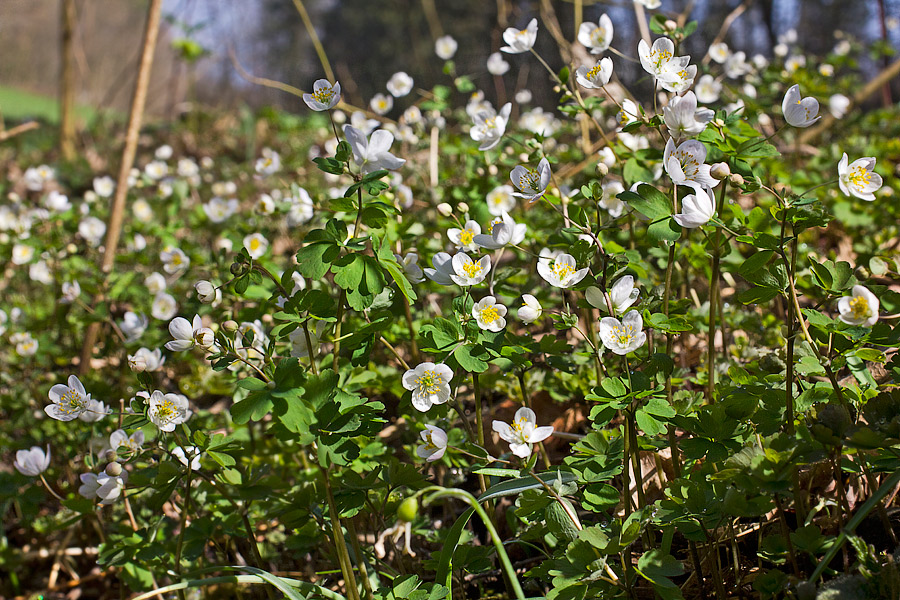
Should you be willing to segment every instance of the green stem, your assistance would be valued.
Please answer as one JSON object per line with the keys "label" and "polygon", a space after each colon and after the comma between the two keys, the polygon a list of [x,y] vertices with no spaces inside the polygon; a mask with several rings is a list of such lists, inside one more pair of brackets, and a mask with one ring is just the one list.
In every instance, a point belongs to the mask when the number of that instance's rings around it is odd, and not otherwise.
{"label": "green stem", "polygon": [[446,497],[457,498],[467,503],[481,518],[498,554],[502,569],[506,575],[513,592],[517,600],[525,600],[525,595],[519,582],[512,564],[496,529],[485,511],[474,496],[462,490],[431,487],[422,490],[419,494],[434,492],[424,500],[422,505],[427,505],[439,498]]}
{"label": "green stem", "polygon": [[354,573],[345,540],[342,525],[333,494],[328,469],[323,469],[322,473],[332,528],[332,535],[345,584],[346,592],[349,600],[360,600]]}
{"label": "green stem", "polygon": [[[476,434],[479,446],[485,449],[485,441],[483,421],[481,396],[478,378],[478,373],[472,373],[473,383],[473,391],[475,407],[476,425]],[[482,473],[478,475],[481,492],[484,493],[487,489],[486,479]]]}
{"label": "green stem", "polygon": [[344,310],[344,304],[346,296],[346,290],[341,289],[338,304],[335,328],[334,333],[333,367],[335,374],[339,374],[339,362],[340,344],[342,325],[342,321]]}

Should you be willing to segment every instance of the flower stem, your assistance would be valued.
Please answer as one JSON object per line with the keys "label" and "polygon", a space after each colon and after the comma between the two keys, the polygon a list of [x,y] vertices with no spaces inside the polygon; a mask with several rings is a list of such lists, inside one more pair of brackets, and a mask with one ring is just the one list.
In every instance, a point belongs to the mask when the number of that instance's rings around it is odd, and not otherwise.
{"label": "flower stem", "polygon": [[[485,442],[481,396],[478,378],[478,373],[472,373],[473,383],[473,392],[475,405],[476,427],[476,434],[479,446],[485,448]],[[483,474],[478,475],[480,487],[483,494],[487,489],[486,479]]]}

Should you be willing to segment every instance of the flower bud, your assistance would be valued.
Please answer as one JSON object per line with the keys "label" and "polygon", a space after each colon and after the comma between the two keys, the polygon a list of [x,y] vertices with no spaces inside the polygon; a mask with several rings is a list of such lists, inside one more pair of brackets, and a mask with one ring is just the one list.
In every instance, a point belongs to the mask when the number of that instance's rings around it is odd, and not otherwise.
{"label": "flower bud", "polygon": [[215,338],[214,333],[210,330],[205,328],[195,335],[195,341],[197,345],[201,348],[206,349],[212,348],[215,344]]}
{"label": "flower bud", "polygon": [[105,469],[106,474],[112,477],[116,477],[122,474],[122,469],[121,465],[117,462],[110,462]]}
{"label": "flower bud", "polygon": [[206,280],[200,280],[193,285],[197,293],[198,299],[203,303],[212,303],[216,298],[216,287],[210,282]]}
{"label": "flower bud", "polygon": [[222,329],[227,332],[232,333],[238,330],[239,326],[237,322],[233,320],[229,319],[222,323]]}
{"label": "flower bud", "polygon": [[443,216],[447,217],[451,215],[453,211],[452,207],[447,203],[442,203],[437,206],[438,212]]}
{"label": "flower bud", "polygon": [[107,461],[112,462],[116,461],[118,456],[116,450],[112,449],[110,449],[106,451],[105,456]]}
{"label": "flower bud", "polygon": [[674,32],[677,28],[677,23],[673,20],[669,19],[664,22],[664,27],[667,32]]}
{"label": "flower bud", "polygon": [[728,164],[724,162],[720,162],[712,165],[710,172],[712,176],[716,179],[721,180],[732,175]]}
{"label": "flower bud", "polygon": [[609,171],[609,167],[605,163],[601,162],[596,165],[595,168],[600,177],[605,177]]}
{"label": "flower bud", "polygon": [[730,175],[729,180],[732,184],[739,186],[744,184],[744,180],[742,176],[739,174],[735,173]]}
{"label": "flower bud", "polygon": [[243,265],[239,263],[232,263],[231,267],[230,265],[230,270],[231,274],[236,276],[242,274],[244,269]]}
{"label": "flower bud", "polygon": [[464,214],[468,212],[469,211],[469,207],[467,203],[463,202],[460,202],[457,207],[460,212]]}
{"label": "flower bud", "polygon": [[414,497],[408,497],[402,501],[397,510],[398,519],[402,522],[411,522],[416,518],[418,511],[418,500]]}
{"label": "flower bud", "polygon": [[714,126],[720,129],[724,128],[726,124],[724,120],[720,118],[718,118],[714,120]]}

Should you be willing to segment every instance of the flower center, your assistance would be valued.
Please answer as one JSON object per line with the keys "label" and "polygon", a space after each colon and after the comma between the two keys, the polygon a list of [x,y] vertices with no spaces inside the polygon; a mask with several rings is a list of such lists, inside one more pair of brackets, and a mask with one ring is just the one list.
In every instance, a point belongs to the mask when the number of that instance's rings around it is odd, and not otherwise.
{"label": "flower center", "polygon": [[468,229],[463,229],[460,233],[459,237],[460,245],[465,246],[472,244],[474,236],[474,232]]}
{"label": "flower center", "polygon": [[71,388],[61,396],[59,402],[60,410],[66,414],[71,414],[81,412],[85,407],[85,398],[75,390]]}
{"label": "flower center", "polygon": [[872,177],[870,172],[861,166],[857,166],[849,172],[848,178],[851,184],[858,188],[863,188],[871,182]]}
{"label": "flower center", "polygon": [[492,323],[500,318],[499,314],[497,310],[494,306],[488,306],[480,310],[481,320],[488,324]]}
{"label": "flower center", "polygon": [[561,282],[563,282],[571,276],[575,271],[573,267],[567,264],[557,262],[551,267],[551,271],[557,279]]}
{"label": "flower center", "polygon": [[654,63],[657,70],[661,70],[664,64],[668,62],[672,57],[672,53],[666,50],[654,51],[656,50],[650,52],[648,57],[649,61]]}
{"label": "flower center", "polygon": [[[433,371],[427,371],[415,380],[420,394],[426,394],[430,395],[437,394],[443,384],[442,376]],[[428,438],[430,444],[431,439],[431,434],[429,433]]]}
{"label": "flower center", "polygon": [[473,278],[481,274],[482,272],[482,268],[479,263],[473,262],[469,262],[464,264],[462,268],[464,272],[468,277]]}
{"label": "flower center", "polygon": [[603,31],[599,27],[593,31],[591,36],[591,40],[594,46],[605,46],[605,36]]}
{"label": "flower center", "polygon": [[519,176],[519,187],[524,191],[528,190],[537,191],[539,180],[539,176],[536,170],[532,169],[528,169]]}
{"label": "flower center", "polygon": [[869,304],[866,298],[862,296],[854,296],[849,302],[852,316],[857,319],[861,319],[867,317],[869,314]]}
{"label": "flower center", "polygon": [[322,88],[313,92],[312,97],[317,101],[324,104],[328,104],[334,96],[334,92],[333,88]]}
{"label": "flower center", "polygon": [[166,400],[158,405],[155,412],[157,418],[164,423],[171,421],[176,416],[176,410],[174,405],[171,400]]}
{"label": "flower center", "polygon": [[430,431],[426,434],[425,443],[425,449],[429,451],[433,451],[438,449],[437,445],[433,441],[432,434]]}
{"label": "flower center", "polygon": [[634,337],[634,332],[630,329],[632,328],[622,325],[613,328],[610,333],[610,338],[616,343],[623,347],[627,347]]}

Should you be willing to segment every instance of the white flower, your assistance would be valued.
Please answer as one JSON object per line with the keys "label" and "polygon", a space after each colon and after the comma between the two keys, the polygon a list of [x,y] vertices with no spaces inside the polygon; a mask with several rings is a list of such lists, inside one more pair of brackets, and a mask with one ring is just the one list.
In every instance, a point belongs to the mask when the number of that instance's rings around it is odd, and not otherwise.
{"label": "white flower", "polygon": [[404,256],[395,253],[394,256],[397,261],[402,267],[409,280],[414,283],[420,283],[424,281],[424,277],[423,270],[417,265],[418,257],[417,253],[408,253]]}
{"label": "white flower", "polygon": [[287,219],[287,223],[288,227],[295,227],[311,220],[314,215],[314,204],[307,191],[303,188],[299,188],[298,195],[290,197],[291,203],[288,210]]}
{"label": "white flower", "polygon": [[492,429],[499,434],[502,439],[510,444],[510,449],[514,455],[523,458],[529,457],[532,451],[531,444],[539,443],[553,434],[554,430],[552,426],[536,427],[536,415],[530,408],[522,407],[517,410],[513,422],[509,424],[495,419],[492,424]]}
{"label": "white flower", "polygon": [[566,253],[562,253],[554,258],[543,253],[538,259],[537,270],[543,279],[555,287],[564,288],[568,288],[580,282],[587,275],[589,268],[584,268],[577,271],[577,265],[574,257]]}
{"label": "white flower", "polygon": [[494,332],[500,332],[506,325],[507,306],[497,303],[495,296],[486,296],[478,302],[474,304],[472,311],[472,315],[481,329]]}
{"label": "white flower", "polygon": [[180,463],[186,467],[189,467],[192,471],[196,471],[200,469],[200,459],[201,453],[197,447],[193,446],[176,446],[172,451],[172,455],[176,457]]}
{"label": "white flower", "polygon": [[687,140],[676,147],[674,141],[670,138],[667,143],[664,151],[663,164],[666,172],[674,183],[681,185],[691,181],[711,188],[716,187],[720,182],[710,174],[711,166],[705,163],[707,152],[705,145],[701,142],[696,140]]}
{"label": "white flower", "polygon": [[641,40],[638,45],[638,54],[643,68],[656,79],[661,81],[672,78],[676,73],[685,69],[690,61],[690,56],[676,57],[674,53],[674,43],[670,39],[663,37],[654,41],[652,47],[648,45],[646,41]]}
{"label": "white flower", "polygon": [[145,436],[142,429],[138,429],[129,436],[123,429],[118,429],[110,434],[109,441],[110,448],[114,451],[121,447],[123,447],[132,452],[136,453],[140,451],[145,441]]}
{"label": "white flower", "polygon": [[534,202],[544,194],[551,178],[551,171],[548,159],[544,158],[540,161],[537,170],[523,165],[518,165],[511,171],[510,178],[513,184],[519,191],[512,194],[527,199],[531,202]]}
{"label": "white flower", "polygon": [[474,220],[467,221],[462,229],[456,228],[452,228],[448,229],[447,234],[449,239],[457,248],[474,252],[478,250],[478,246],[474,241],[475,236],[481,234],[481,226]]}
{"label": "white flower", "polygon": [[844,153],[838,166],[839,186],[842,192],[848,196],[852,195],[867,201],[875,201],[874,192],[881,188],[883,182],[881,176],[873,171],[876,161],[875,157],[866,157],[858,159],[848,165],[848,155]]}
{"label": "white flower", "polygon": [[[522,113],[519,123],[521,127],[537,135],[541,135],[545,137],[551,136],[561,127],[561,122],[550,112],[546,112],[540,107],[536,107],[529,111]],[[520,90],[516,95],[517,102],[521,103],[525,103],[521,96],[526,90]]]}
{"label": "white flower", "polygon": [[750,72],[752,68],[746,61],[746,54],[742,51],[740,51],[729,55],[724,65],[724,70],[726,77],[733,79],[738,78]]}
{"label": "white flower", "polygon": [[52,418],[63,421],[70,421],[77,418],[90,407],[91,398],[76,375],[70,375],[67,384],[55,384],[49,391],[50,404],[45,407],[46,414]]}
{"label": "white flower", "polygon": [[598,23],[584,22],[580,25],[577,37],[577,41],[590,50],[591,54],[598,54],[602,53],[610,47],[614,32],[611,20],[606,13],[600,16]]}
{"label": "white flower", "polygon": [[79,488],[79,494],[88,499],[98,498],[102,504],[112,504],[117,500],[125,486],[127,481],[127,472],[122,471],[120,475],[112,477],[104,472],[96,475],[92,473],[85,473],[80,475],[80,479],[82,484]]}
{"label": "white flower", "polygon": [[169,432],[174,431],[175,427],[187,420],[188,406],[187,398],[182,395],[171,393],[166,394],[156,389],[150,396],[148,402],[149,407],[147,415],[149,419],[160,431]]}
{"label": "white flower", "polygon": [[521,30],[514,28],[507,28],[503,34],[503,39],[507,46],[502,47],[501,51],[506,53],[515,54],[527,52],[534,46],[536,39],[538,27],[538,22],[536,18],[533,18],[525,29]]}
{"label": "white flower", "polygon": [[609,316],[602,318],[599,325],[599,335],[605,347],[618,355],[625,355],[641,347],[646,342],[646,335],[642,330],[643,322],[640,313],[635,310],[631,310],[624,317],[621,322],[616,318]]}
{"label": "white flower", "polygon": [[50,210],[57,212],[64,212],[70,209],[72,205],[66,195],[62,194],[55,190],[52,190],[47,196],[44,201],[45,206]]}
{"label": "white flower", "polygon": [[[618,314],[624,313],[629,308],[636,302],[639,295],[639,290],[634,287],[634,278],[630,275],[625,275],[617,280],[613,285],[610,292],[610,300],[614,311]],[[605,301],[600,308],[607,308]]]}
{"label": "white flower", "polygon": [[203,303],[212,303],[216,298],[216,287],[210,282],[206,280],[200,280],[194,284],[194,288],[197,294],[198,299]]}
{"label": "white flower", "polygon": [[488,57],[487,64],[488,72],[492,75],[497,76],[501,76],[508,72],[510,67],[509,63],[505,61],[501,53],[495,52]]}
{"label": "white flower", "polygon": [[598,203],[600,207],[605,209],[614,220],[623,214],[626,205],[622,200],[618,198],[618,194],[624,191],[624,186],[620,181],[613,180],[605,182],[601,185],[602,195]]}
{"label": "white flower", "polygon": [[12,252],[11,263],[18,265],[22,265],[31,261],[35,252],[34,247],[19,243],[16,243],[13,247]]}
{"label": "white flower", "polygon": [[722,84],[709,74],[705,74],[698,80],[694,89],[698,102],[711,103],[718,101],[722,88]]}
{"label": "white flower", "polygon": [[132,371],[137,372],[152,372],[158,370],[164,364],[165,360],[159,348],[152,351],[145,347],[141,347],[132,355],[128,355],[127,360]]}
{"label": "white flower", "polygon": [[690,88],[693,84],[697,71],[697,66],[693,65],[689,65],[679,70],[673,72],[666,76],[659,78],[659,82],[661,87],[666,90],[677,94],[681,94]]}
{"label": "white flower", "polygon": [[359,166],[364,174],[380,169],[395,170],[400,168],[406,161],[396,157],[389,151],[394,139],[393,134],[385,130],[378,130],[372,133],[369,139],[359,130],[349,125],[345,125],[343,130],[347,139],[351,146],[355,163]]}
{"label": "white flower", "polygon": [[440,428],[426,424],[425,429],[420,434],[423,444],[416,447],[416,453],[420,458],[424,458],[427,462],[432,462],[438,460],[443,457],[447,447],[447,434]]}
{"label": "white flower", "polygon": [[106,406],[103,402],[95,399],[91,399],[87,401],[85,410],[77,417],[84,422],[97,422],[101,420],[112,412],[110,408]]}
{"label": "white flower", "polygon": [[170,159],[173,155],[173,150],[170,145],[164,144],[156,149],[154,153],[155,158],[159,159],[164,161]]}
{"label": "white flower", "polygon": [[672,216],[680,226],[689,229],[696,228],[708,223],[715,213],[715,206],[712,199],[702,186],[691,181],[686,181],[681,185],[686,185],[693,188],[695,194],[689,194],[682,199],[681,213]]}
{"label": "white flower", "polygon": [[851,100],[845,95],[839,93],[832,95],[829,99],[829,110],[835,118],[840,119],[844,117],[850,108]]}
{"label": "white flower", "polygon": [[79,234],[87,241],[90,246],[95,247],[99,245],[106,231],[106,224],[98,218],[90,216],[84,219],[79,223],[78,230]]}
{"label": "white flower", "polygon": [[281,165],[280,156],[277,152],[269,148],[263,148],[261,152],[262,157],[258,159],[255,164],[255,169],[257,173],[267,175],[275,173],[279,170]]}
{"label": "white flower", "polygon": [[483,151],[492,149],[499,143],[506,129],[511,109],[511,103],[506,103],[501,109],[499,113],[495,113],[493,109],[488,110],[477,113],[474,118],[474,125],[470,131],[470,135],[473,140],[481,143],[478,150]]}
{"label": "white flower", "polygon": [[163,270],[167,273],[172,274],[180,272],[187,269],[190,264],[190,260],[184,252],[178,248],[167,246],[160,252],[160,259],[163,263]]}
{"label": "white flower", "polygon": [[805,128],[810,126],[820,118],[818,115],[819,107],[818,101],[812,97],[802,98],[800,92],[798,83],[789,88],[784,97],[782,104],[782,111],[787,124],[797,127]]}
{"label": "white flower", "polygon": [[211,222],[215,223],[219,223],[223,222],[236,213],[239,207],[239,203],[237,199],[233,198],[226,200],[219,197],[214,197],[209,201],[202,205],[203,210]]}
{"label": "white flower", "polygon": [[841,298],[838,303],[838,309],[840,313],[840,319],[847,324],[867,327],[871,327],[877,322],[879,314],[879,299],[865,287],[861,285],[855,285],[852,289],[852,296]]}
{"label": "white flower", "polygon": [[33,446],[28,450],[21,450],[17,451],[14,465],[17,470],[24,475],[32,477],[37,477],[49,467],[51,455],[48,444],[46,454],[43,449],[37,446]]}
{"label": "white flower", "polygon": [[81,293],[80,285],[76,279],[70,282],[64,282],[62,285],[62,296],[59,301],[64,304],[71,304],[77,300]]}
{"label": "white flower", "polygon": [[620,127],[624,127],[629,124],[641,120],[641,111],[639,105],[627,98],[622,101],[621,109],[617,114],[617,120]]}
{"label": "white flower", "polygon": [[275,209],[275,202],[271,195],[263,193],[257,202],[255,210],[262,215],[270,215],[274,213]]}
{"label": "white flower", "polygon": [[490,235],[484,234],[479,234],[474,237],[474,242],[479,246],[489,249],[499,249],[509,244],[516,245],[520,244],[524,240],[527,230],[527,225],[516,223],[508,213],[504,213],[490,222]]}
{"label": "white flower", "polygon": [[590,68],[586,66],[581,66],[577,68],[575,73],[577,83],[583,87],[590,89],[599,89],[605,86],[610,80],[613,70],[613,64],[611,59],[607,57],[597,62],[596,65]]}
{"label": "white flower", "polygon": [[434,268],[424,268],[424,275],[438,284],[448,286],[454,283],[452,276],[455,275],[452,264],[452,256],[444,252],[438,252],[432,259],[432,264]]}
{"label": "white flower", "polygon": [[714,111],[704,108],[697,108],[697,98],[693,91],[689,91],[684,96],[672,98],[668,106],[664,107],[663,112],[665,122],[671,138],[692,137],[700,134],[714,117]]}
{"label": "white flower", "polygon": [[168,328],[170,333],[174,339],[166,343],[165,347],[172,351],[184,351],[189,349],[196,345],[204,349],[211,349],[215,344],[215,337],[213,331],[209,328],[203,326],[201,316],[195,315],[192,322],[188,322],[184,317],[177,317],[171,321]]}
{"label": "white flower", "polygon": [[405,389],[412,391],[412,404],[419,411],[426,412],[434,405],[447,402],[451,394],[450,383],[453,376],[452,368],[443,363],[436,365],[430,362],[419,364],[415,369],[406,370],[402,378],[402,384]]}
{"label": "white flower", "polygon": [[784,65],[785,69],[788,74],[792,74],[800,68],[806,66],[806,57],[803,55],[794,55],[787,58]]}
{"label": "white flower", "polygon": [[[309,345],[307,344],[306,333],[302,326],[293,330],[288,337],[292,345],[291,356],[298,358],[305,358],[309,356]],[[318,354],[319,340],[328,325],[323,321],[317,321],[315,328],[310,328],[309,333],[309,340],[313,349],[313,354]]]}
{"label": "white flower", "polygon": [[522,295],[523,303],[517,312],[517,317],[526,324],[530,324],[540,318],[542,314],[542,307],[538,301],[533,295],[527,294]]}
{"label": "white flower", "polygon": [[152,161],[145,166],[144,172],[151,180],[160,180],[168,174],[168,167],[165,162],[159,161]]}
{"label": "white flower", "polygon": [[155,295],[151,307],[151,316],[156,319],[166,321],[172,319],[177,313],[178,306],[174,296],[164,292]]}
{"label": "white flower", "polygon": [[389,95],[385,95],[377,92],[372,98],[369,105],[372,111],[379,115],[383,115],[389,112],[393,107],[393,97]]}
{"label": "white flower", "polygon": [[123,315],[123,320],[119,322],[119,326],[126,339],[126,343],[133,342],[142,336],[148,325],[149,321],[143,314],[128,311]]}
{"label": "white flower", "polygon": [[53,169],[45,164],[38,167],[31,167],[26,170],[23,176],[23,180],[28,190],[33,191],[38,191],[42,190],[45,183],[51,181],[55,178],[55,173]]}
{"label": "white flower", "polygon": [[16,352],[19,356],[26,357],[35,356],[39,346],[38,341],[31,336],[30,333],[25,333],[20,340],[16,342]]}
{"label": "white flower", "polygon": [[458,44],[454,38],[449,35],[444,35],[436,40],[435,45],[435,52],[438,57],[444,60],[449,60],[453,58],[458,48]]}
{"label": "white flower", "polygon": [[516,206],[516,202],[513,196],[513,188],[509,185],[502,185],[495,188],[488,193],[486,199],[490,215],[499,216],[510,211]]}
{"label": "white flower", "polygon": [[267,239],[260,233],[254,233],[244,237],[243,242],[244,248],[246,248],[251,258],[258,259],[264,255],[268,249],[269,243]]}
{"label": "white flower", "polygon": [[708,53],[711,59],[717,63],[724,64],[728,58],[730,54],[727,44],[723,42],[718,42],[720,43],[712,44],[709,48]]}
{"label": "white flower", "polygon": [[397,98],[405,96],[409,94],[413,88],[414,82],[412,78],[405,72],[401,71],[394,74],[387,83],[386,86],[391,95]]}
{"label": "white flower", "polygon": [[186,157],[179,159],[176,167],[178,175],[185,178],[192,179],[196,178],[199,173],[199,167],[195,161],[191,158]]}
{"label": "white flower", "polygon": [[53,283],[53,278],[46,261],[40,260],[35,263],[31,264],[29,268],[29,276],[31,280],[46,285]]}
{"label": "white flower", "polygon": [[335,82],[334,86],[327,79],[319,79],[314,82],[313,87],[313,92],[303,94],[303,99],[309,108],[315,111],[323,111],[330,110],[340,102],[341,92],[340,82]]}
{"label": "white flower", "polygon": [[491,265],[490,256],[484,256],[475,263],[465,252],[460,252],[453,256],[451,263],[453,271],[449,276],[452,281],[461,286],[467,286],[476,285],[482,282],[490,271]]}

